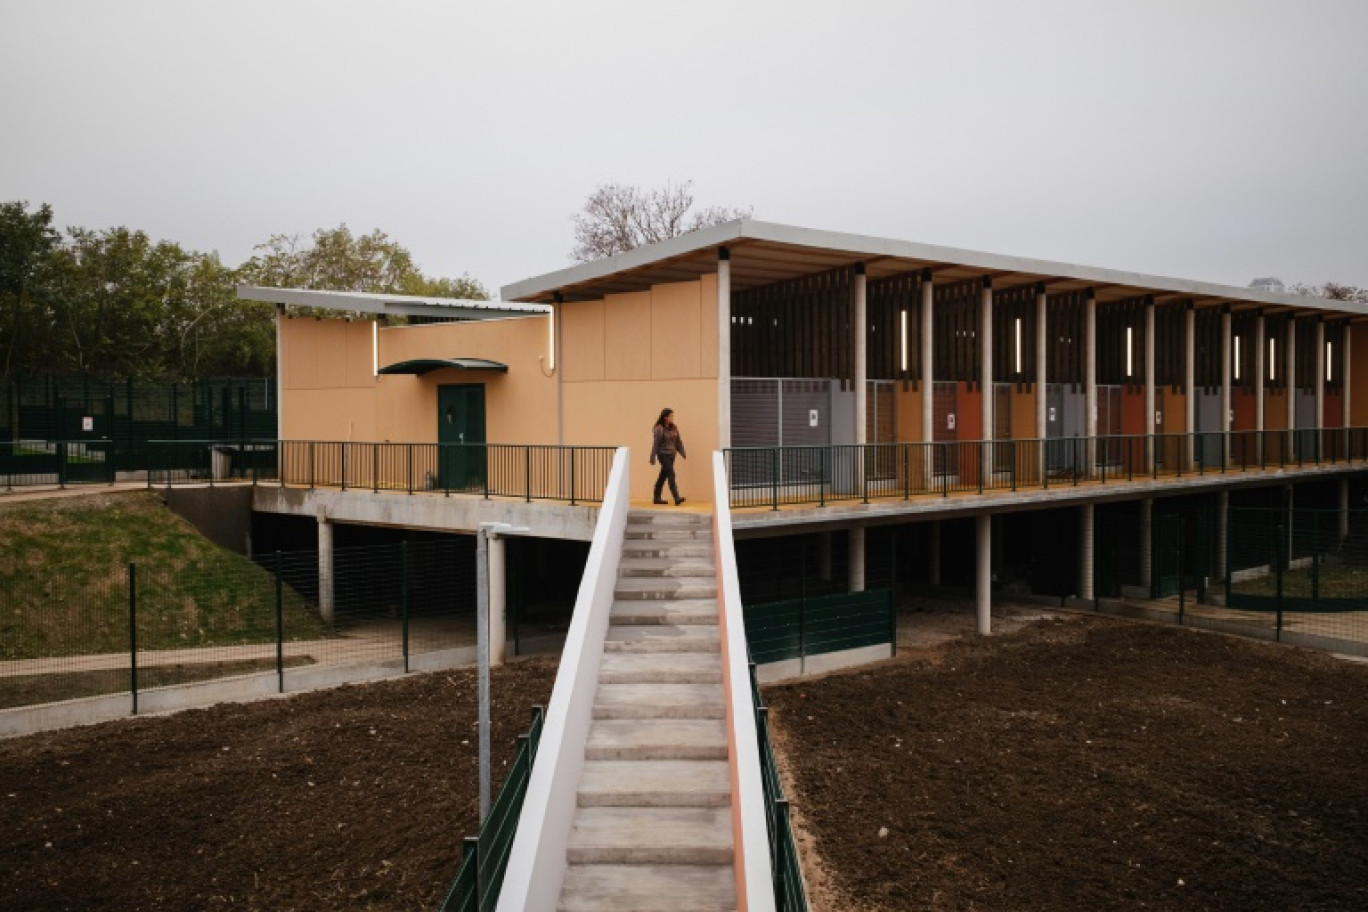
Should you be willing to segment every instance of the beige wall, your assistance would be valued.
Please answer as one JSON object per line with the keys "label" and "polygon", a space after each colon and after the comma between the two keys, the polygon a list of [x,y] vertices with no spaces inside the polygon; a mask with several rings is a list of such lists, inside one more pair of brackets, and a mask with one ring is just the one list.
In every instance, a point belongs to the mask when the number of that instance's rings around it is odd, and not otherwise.
{"label": "beige wall", "polygon": [[697,281],[657,285],[646,291],[611,295],[602,300],[570,303],[562,306],[562,355],[565,443],[626,445],[632,449],[632,499],[645,501],[650,495],[656,472],[648,463],[652,424],[662,407],[673,407],[689,457],[675,463],[682,495],[695,499],[706,499],[711,486],[710,453],[718,448],[716,276],[706,276]]}
{"label": "beige wall", "polygon": [[[285,319],[281,327],[282,403],[282,436],[287,439],[426,442],[437,440],[437,389],[441,384],[480,383],[486,388],[486,436],[493,443],[556,443],[556,387],[554,378],[546,376],[538,358],[548,355],[548,318],[530,317],[463,323],[378,328],[368,321]],[[373,343],[381,366],[418,358],[479,357],[508,364],[508,373],[444,369],[424,375],[374,376]]]}

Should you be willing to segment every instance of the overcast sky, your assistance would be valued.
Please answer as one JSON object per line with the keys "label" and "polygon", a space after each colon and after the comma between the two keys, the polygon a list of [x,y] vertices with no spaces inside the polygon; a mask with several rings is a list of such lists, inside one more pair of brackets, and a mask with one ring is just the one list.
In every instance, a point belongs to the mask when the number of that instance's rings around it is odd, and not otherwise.
{"label": "overcast sky", "polygon": [[1229,0],[1030,2],[710,2],[437,2],[0,0],[0,199],[52,203],[61,226],[130,226],[239,263],[272,233],[307,233],[344,222],[357,232],[384,229],[432,276],[469,273],[491,287],[569,265],[573,214],[596,184],[611,181],[647,186],[692,179],[700,203],[750,207],[764,220],[1243,285],[1256,276],[1368,286],[1368,6],[1363,0]]}

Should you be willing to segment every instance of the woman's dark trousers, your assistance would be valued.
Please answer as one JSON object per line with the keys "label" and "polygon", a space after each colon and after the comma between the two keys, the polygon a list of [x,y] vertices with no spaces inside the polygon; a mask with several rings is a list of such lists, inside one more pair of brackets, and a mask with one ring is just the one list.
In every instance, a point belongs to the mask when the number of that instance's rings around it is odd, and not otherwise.
{"label": "woman's dark trousers", "polygon": [[662,502],[661,497],[663,486],[668,482],[670,491],[676,503],[680,500],[674,471],[675,455],[660,454],[658,458],[660,463],[660,471],[654,486],[654,492],[653,501]]}

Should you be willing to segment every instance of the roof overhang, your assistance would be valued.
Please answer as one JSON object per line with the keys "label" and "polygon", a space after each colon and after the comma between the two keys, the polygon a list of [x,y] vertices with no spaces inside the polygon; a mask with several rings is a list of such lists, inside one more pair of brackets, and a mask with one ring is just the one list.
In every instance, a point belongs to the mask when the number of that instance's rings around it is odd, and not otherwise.
{"label": "roof overhang", "polygon": [[468,320],[483,320],[548,314],[551,308],[533,303],[517,303],[377,293],[346,292],[239,285],[237,289],[237,298],[289,306],[305,306],[336,311],[394,316],[412,316]]}
{"label": "roof overhang", "polygon": [[718,272],[718,248],[727,247],[730,257],[730,286],[735,292],[837,268],[862,265],[871,279],[928,271],[937,283],[989,278],[998,289],[1039,284],[1052,294],[1091,288],[1099,301],[1118,301],[1152,294],[1158,302],[1183,300],[1198,306],[1231,305],[1309,309],[1349,315],[1368,315],[1368,306],[1313,297],[1020,257],[741,219],[713,226],[600,260],[541,275],[504,286],[500,296],[507,301],[550,303],[558,293],[564,301],[593,300],[609,294],[647,290],[653,285],[693,280]]}
{"label": "roof overhang", "polygon": [[448,359],[416,359],[396,363],[379,369],[376,373],[384,375],[411,374],[421,376],[437,370],[452,369],[490,371],[506,373],[508,369],[506,364],[492,360],[476,358],[452,358]]}

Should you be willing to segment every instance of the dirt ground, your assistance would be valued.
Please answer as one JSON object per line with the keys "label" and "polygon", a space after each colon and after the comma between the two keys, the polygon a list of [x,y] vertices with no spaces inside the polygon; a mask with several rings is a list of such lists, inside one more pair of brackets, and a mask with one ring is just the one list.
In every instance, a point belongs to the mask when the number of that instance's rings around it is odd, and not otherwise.
{"label": "dirt ground", "polygon": [[[0,909],[51,912],[58,910],[435,910],[459,867],[462,837],[474,834],[478,818],[476,684],[473,670],[459,670],[150,718],[130,720],[0,741]],[[548,701],[555,668],[554,659],[537,658],[494,669],[492,735],[495,788],[530,718],[530,706]]]}
{"label": "dirt ground", "polygon": [[877,666],[764,688],[793,804],[814,909],[830,910],[1105,910],[1109,909],[1360,910],[1368,905],[1368,667],[1309,652],[1189,630],[1023,609],[985,640],[957,636],[971,629],[973,611],[966,605],[951,613],[942,610],[903,615],[899,656]]}

